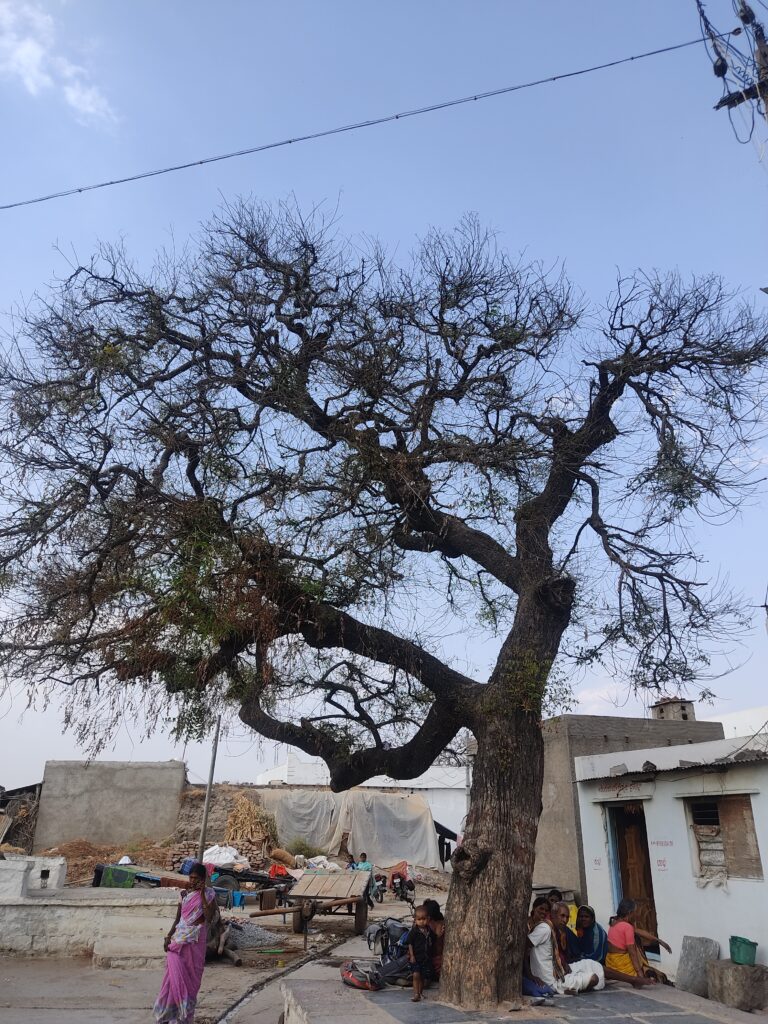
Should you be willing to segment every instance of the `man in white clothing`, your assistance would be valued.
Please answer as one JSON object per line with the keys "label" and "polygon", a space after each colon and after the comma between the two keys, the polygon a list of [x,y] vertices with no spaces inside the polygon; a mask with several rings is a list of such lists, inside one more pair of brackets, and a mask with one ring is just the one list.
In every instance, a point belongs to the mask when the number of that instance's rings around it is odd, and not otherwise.
{"label": "man in white clothing", "polygon": [[533,914],[534,927],[527,937],[531,947],[529,957],[531,974],[535,981],[553,988],[562,994],[576,994],[583,991],[603,989],[606,984],[602,965],[588,958],[569,963],[561,961],[554,929],[566,929],[570,911],[565,903],[557,903],[552,909],[553,922],[548,921],[544,906],[535,907]]}

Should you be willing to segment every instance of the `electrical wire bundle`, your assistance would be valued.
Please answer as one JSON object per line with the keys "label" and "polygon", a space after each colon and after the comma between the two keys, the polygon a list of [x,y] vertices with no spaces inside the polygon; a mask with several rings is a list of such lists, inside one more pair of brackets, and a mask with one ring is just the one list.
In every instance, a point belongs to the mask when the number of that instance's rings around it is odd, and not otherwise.
{"label": "electrical wire bundle", "polygon": [[[706,13],[703,0],[696,0],[703,38],[711,60],[714,74],[722,81],[723,94],[715,109],[726,109],[736,138],[742,145],[752,141],[758,118],[767,118],[768,100],[768,44],[763,26],[746,0],[732,0],[733,12],[742,24],[727,34],[720,32],[713,26]],[[743,128],[734,122],[734,110],[744,117]],[[768,5],[762,0],[755,1],[768,12]],[[736,37],[741,38],[739,47],[732,41]]]}

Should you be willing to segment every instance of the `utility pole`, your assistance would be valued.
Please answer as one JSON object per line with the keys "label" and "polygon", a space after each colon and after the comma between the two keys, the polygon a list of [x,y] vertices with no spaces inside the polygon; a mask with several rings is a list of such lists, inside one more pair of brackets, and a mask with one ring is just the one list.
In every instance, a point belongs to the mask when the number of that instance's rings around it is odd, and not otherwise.
{"label": "utility pole", "polygon": [[202,861],[203,854],[205,849],[207,828],[214,775],[220,731],[221,719],[220,713],[217,718],[208,779],[205,798],[202,823],[197,855],[198,861]]}
{"label": "utility pole", "polygon": [[[716,56],[713,62],[713,70],[716,76],[722,79],[727,90],[715,106],[715,110],[731,110],[746,103],[754,103],[768,121],[768,42],[765,29],[746,0],[735,0],[734,7],[742,26],[725,35],[717,33],[705,14],[702,0],[696,0],[702,27]],[[726,38],[744,32],[749,42],[746,54],[738,52]],[[755,76],[752,81],[747,80],[749,75]]]}

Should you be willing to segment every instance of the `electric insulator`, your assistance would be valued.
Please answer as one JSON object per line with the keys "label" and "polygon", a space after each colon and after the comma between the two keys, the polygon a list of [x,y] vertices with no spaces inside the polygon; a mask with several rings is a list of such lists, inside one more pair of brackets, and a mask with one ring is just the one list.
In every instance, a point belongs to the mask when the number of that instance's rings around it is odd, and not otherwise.
{"label": "electric insulator", "polygon": [[728,69],[728,65],[726,59],[720,55],[715,61],[713,65],[713,70],[716,77],[723,78],[726,76]]}

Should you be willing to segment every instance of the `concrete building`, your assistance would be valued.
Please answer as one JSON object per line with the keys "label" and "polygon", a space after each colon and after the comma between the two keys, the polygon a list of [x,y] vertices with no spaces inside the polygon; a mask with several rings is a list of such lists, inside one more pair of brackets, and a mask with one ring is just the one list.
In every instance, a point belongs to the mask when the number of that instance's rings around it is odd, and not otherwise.
{"label": "concrete building", "polygon": [[590,754],[601,754],[677,744],[690,744],[723,738],[722,726],[715,722],[696,722],[692,709],[683,720],[681,708],[678,719],[666,704],[665,716],[646,719],[604,716],[564,715],[543,722],[544,746],[544,777],[541,815],[537,840],[534,882],[536,886],[556,886],[583,895],[588,889],[582,846],[582,833],[573,759]]}
{"label": "concrete building", "polygon": [[706,742],[577,757],[576,770],[584,859],[587,867],[586,896],[601,922],[606,924],[622,896],[638,901],[638,924],[670,943],[672,955],[660,950],[661,968],[674,974],[684,935],[707,937],[719,942],[721,958],[729,958],[729,936],[736,935],[758,942],[757,962],[768,964],[768,923],[766,916],[765,858],[768,851],[768,742],[763,735]]}

